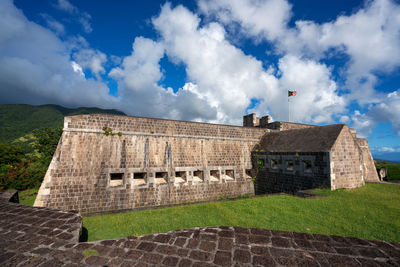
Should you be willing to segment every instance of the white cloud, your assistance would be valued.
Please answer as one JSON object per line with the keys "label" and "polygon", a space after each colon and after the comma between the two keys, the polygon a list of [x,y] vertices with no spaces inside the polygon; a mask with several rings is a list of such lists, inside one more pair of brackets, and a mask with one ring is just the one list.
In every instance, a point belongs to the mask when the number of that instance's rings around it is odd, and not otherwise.
{"label": "white cloud", "polygon": [[101,80],[100,74],[104,74],[105,72],[104,65],[107,61],[107,57],[105,54],[98,50],[94,50],[89,48],[82,48],[84,49],[80,49],[74,53],[73,52],[73,57],[76,62],[84,69],[88,69],[96,76],[97,80]]}
{"label": "white cloud", "polygon": [[64,25],[59,22],[56,20],[51,16],[47,14],[41,14],[42,17],[45,21],[48,27],[53,30],[56,34],[60,35],[64,35],[65,33],[65,29]]}
{"label": "white cloud", "polygon": [[[347,16],[343,15],[338,17],[335,21],[319,24],[312,21],[304,21],[300,20],[295,22],[295,27],[291,28],[287,24],[291,17],[291,6],[286,0],[234,1],[218,1],[200,0],[199,5],[200,10],[209,17],[215,17],[227,26],[234,22],[239,23],[243,33],[252,38],[263,39],[276,44],[275,48],[282,54],[294,54],[301,57],[308,56],[317,60],[343,53],[349,56],[349,61],[344,73],[346,79],[346,86],[352,93],[348,96],[349,100],[355,100],[362,104],[376,102],[376,92],[374,88],[377,82],[375,72],[384,73],[389,73],[400,66],[400,12],[400,6],[391,0],[384,0],[366,1],[365,6],[353,14]],[[268,23],[271,18],[275,23]]]}
{"label": "white cloud", "polygon": [[400,111],[400,89],[391,93],[387,94],[386,98],[382,99],[381,103],[375,105],[369,112],[369,116],[371,116],[374,120],[379,121],[387,121],[391,123],[394,130],[400,137],[400,115],[399,117]]}
{"label": "white cloud", "polygon": [[350,122],[350,117],[346,115],[342,115],[344,116],[341,116],[339,122],[340,120],[340,122],[345,124]]}
{"label": "white cloud", "polygon": [[67,0],[58,0],[56,4],[55,3],[55,7],[68,13],[76,17],[77,20],[81,25],[83,29],[86,33],[89,33],[93,30],[90,22],[91,18],[91,15],[86,12],[84,12],[80,11],[77,7],[72,4]]}
{"label": "white cloud", "polygon": [[279,37],[287,30],[286,26],[291,16],[291,5],[285,0],[271,0],[263,1],[241,0],[222,0],[218,1],[208,0],[200,0],[198,4],[200,11],[206,15],[211,17],[216,16],[218,20],[225,24],[229,24],[233,21],[239,22],[242,27],[241,32],[259,38],[264,38],[267,40],[274,40]]}
{"label": "white cloud", "polygon": [[301,59],[295,56],[288,55],[279,60],[279,68],[282,73],[280,80],[280,88],[289,90],[294,89],[297,91],[297,95],[291,98],[293,113],[293,120],[300,122],[311,122],[315,123],[332,122],[332,114],[339,114],[344,111],[345,101],[343,97],[338,96],[336,83],[332,80],[330,71],[326,65],[310,60]]}
{"label": "white cloud", "polygon": [[182,6],[173,9],[167,4],[163,6],[160,16],[153,19],[153,24],[161,36],[168,56],[185,65],[188,79],[194,86],[191,91],[217,109],[218,113],[216,121],[220,122],[240,124],[242,116],[248,107],[252,99],[257,99],[260,103],[251,110],[263,115],[269,112],[276,119],[287,120],[287,89],[296,88],[302,93],[293,100],[292,114],[297,114],[297,120],[301,121],[318,123],[331,121],[332,114],[343,110],[344,100],[336,95],[336,85],[330,78],[330,71],[325,65],[293,56],[287,56],[281,59],[279,66],[280,78],[273,75],[273,68],[264,69],[261,62],[255,58],[245,54],[226,40],[224,27],[217,23],[211,23],[199,26],[200,18]]}
{"label": "white cloud", "polygon": [[400,136],[400,89],[398,90],[385,95],[387,96],[380,99],[379,103],[375,104],[371,104],[368,108],[368,111],[362,114],[357,110],[351,117],[353,125],[362,136],[366,137],[370,135],[379,122],[390,122],[394,131]]}
{"label": "white cloud", "polygon": [[72,61],[71,63],[72,69],[73,67],[74,72],[81,74],[80,75],[84,77],[86,75],[84,75],[82,67],[74,61]]}
{"label": "white cloud", "polygon": [[65,11],[71,14],[79,12],[79,10],[67,0],[58,0],[55,6],[61,10]]}
{"label": "white cloud", "polygon": [[382,152],[400,152],[400,148],[388,147],[379,147],[377,150],[377,151]]}
{"label": "white cloud", "polygon": [[[287,89],[297,90],[297,96],[290,99],[292,120],[309,123],[330,123],[336,118],[345,123],[352,123],[361,136],[368,136],[379,121],[391,122],[396,132],[400,135],[400,90],[387,94],[377,94],[373,87],[377,82],[376,70],[388,73],[398,66],[399,32],[394,30],[398,19],[396,4],[386,0],[379,0],[367,3],[365,8],[352,15],[338,17],[335,21],[322,24],[297,20],[295,28],[288,28],[287,23],[290,19],[290,4],[282,0],[199,2],[200,9],[210,17],[218,17],[218,23],[211,20],[201,21],[200,17],[182,6],[171,8],[171,4],[164,5],[160,14],[151,21],[160,37],[157,41],[137,36],[133,44],[131,56],[120,58],[92,49],[85,38],[78,36],[62,41],[53,32],[27,20],[21,12],[15,8],[10,0],[0,2],[0,97],[4,103],[23,103],[28,100],[31,104],[54,103],[70,106],[95,106],[120,109],[129,114],[189,120],[241,124],[241,118],[253,100],[258,103],[248,111],[264,115],[268,113],[276,120],[287,120]],[[279,60],[277,66],[263,66],[261,61],[245,53],[230,43],[227,28],[232,24],[240,23],[242,34],[248,34],[254,38],[279,44]],[[319,60],[339,52],[349,55],[350,60],[345,71],[349,88],[353,88],[350,95],[339,95],[337,84],[332,77],[332,68]],[[160,60],[166,56],[175,63],[183,65],[187,74],[187,83],[174,93],[172,89],[160,86],[163,76]],[[105,65],[109,62],[119,65],[110,71],[109,76],[118,82],[118,99],[109,95],[107,86],[100,80],[106,73]],[[356,94],[360,97],[360,103],[369,103],[368,111],[364,113],[345,114],[347,106]],[[63,10],[72,14],[82,14],[69,1],[58,1]],[[83,73],[90,70],[97,79],[86,79]],[[349,33],[354,26],[355,36],[361,40],[353,40]],[[359,28],[371,32],[369,41],[365,32],[358,33]],[[376,49],[379,55],[363,55],[368,53],[374,54]],[[379,27],[365,19],[375,21]],[[366,42],[375,43],[378,49]],[[270,14],[263,20],[263,14]],[[384,65],[383,57],[389,63]],[[275,23],[267,23],[271,18]]]}
{"label": "white cloud", "polygon": [[11,1],[0,1],[0,98],[3,103],[21,103],[40,104],[55,103],[70,106],[97,106],[105,108],[114,107],[115,99],[108,94],[108,88],[102,83],[89,79],[85,79],[79,72],[74,71],[70,58],[70,49],[52,32],[26,19],[20,10],[16,9]]}
{"label": "white cloud", "polygon": [[84,31],[87,33],[91,33],[93,30],[90,22],[91,18],[91,15],[85,12],[84,12],[80,14],[78,20],[82,26]]}
{"label": "white cloud", "polygon": [[361,138],[365,138],[369,136],[377,125],[377,121],[376,121],[367,114],[363,114],[359,112],[361,111],[355,110],[353,115],[351,115],[352,123],[352,127],[356,129],[357,133],[357,136]]}
{"label": "white cloud", "polygon": [[110,76],[118,81],[119,89],[119,93],[123,101],[120,104],[122,109],[138,115],[189,120],[198,120],[211,119],[215,118],[215,109],[209,106],[207,102],[201,99],[187,86],[183,87],[175,94],[169,89],[163,88],[157,84],[162,78],[162,74],[159,63],[160,59],[164,56],[164,48],[162,44],[143,37],[137,37],[133,43],[132,54],[124,58],[121,67],[115,68],[110,72]]}

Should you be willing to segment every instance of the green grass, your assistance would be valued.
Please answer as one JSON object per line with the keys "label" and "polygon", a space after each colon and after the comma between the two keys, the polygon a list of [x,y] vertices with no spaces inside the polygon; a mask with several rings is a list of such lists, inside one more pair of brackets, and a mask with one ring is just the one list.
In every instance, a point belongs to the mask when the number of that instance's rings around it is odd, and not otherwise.
{"label": "green grass", "polygon": [[233,201],[191,205],[107,215],[88,217],[83,217],[83,225],[88,231],[88,240],[112,239],[132,235],[138,235],[196,227],[225,225],[236,226],[265,228],[279,230],[347,236],[400,242],[400,185],[368,184],[360,188],[352,190],[317,190],[317,192],[326,195],[326,197],[310,199],[304,199],[287,195],[260,197]]}
{"label": "green grass", "polygon": [[377,165],[378,168],[385,167],[387,168],[387,173],[388,177],[387,177],[389,181],[392,180],[400,180],[400,164],[381,164]]}
{"label": "green grass", "polygon": [[97,250],[93,249],[86,249],[82,251],[82,255],[86,258],[87,258],[91,256],[99,256],[99,252]]}
{"label": "green grass", "polygon": [[33,206],[37,194],[39,189],[37,188],[33,189],[28,189],[23,191],[19,191],[18,193],[19,197],[19,202],[22,204],[30,206]]}

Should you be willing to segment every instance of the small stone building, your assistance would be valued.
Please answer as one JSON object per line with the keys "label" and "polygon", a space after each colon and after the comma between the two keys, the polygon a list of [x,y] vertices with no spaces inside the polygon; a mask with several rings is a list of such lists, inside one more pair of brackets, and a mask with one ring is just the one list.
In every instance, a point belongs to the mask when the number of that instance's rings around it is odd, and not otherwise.
{"label": "small stone building", "polygon": [[[244,194],[262,193],[273,192],[291,192],[301,189],[320,187],[327,187],[332,189],[357,187],[363,185],[365,181],[374,181],[378,179],[366,139],[357,139],[355,131],[344,125],[317,126],[282,122],[271,122],[269,115],[258,119],[254,113],[243,117],[244,127],[137,117],[98,114],[65,117],[63,133],[39,191],[35,205],[68,210],[78,210],[83,213],[93,213],[177,204],[218,199],[223,196],[235,197]],[[253,178],[257,179],[255,188]]]}
{"label": "small stone building", "polygon": [[350,129],[344,124],[321,126],[275,132],[264,135],[260,142],[255,148],[253,152],[254,165],[257,167],[256,189],[256,193],[295,192],[301,190],[322,187],[334,189],[341,188],[352,188],[362,186],[366,180],[375,179],[374,177],[368,177],[369,173],[366,173],[363,167],[363,154],[356,140],[353,136]]}

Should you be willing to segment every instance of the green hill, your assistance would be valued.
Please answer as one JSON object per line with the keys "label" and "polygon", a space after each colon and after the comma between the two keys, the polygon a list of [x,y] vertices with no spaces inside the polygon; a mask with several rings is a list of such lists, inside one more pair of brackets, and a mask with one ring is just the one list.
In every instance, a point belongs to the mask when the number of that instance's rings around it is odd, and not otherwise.
{"label": "green hill", "polygon": [[0,142],[10,142],[16,139],[24,136],[30,133],[35,129],[45,127],[63,127],[63,120],[64,116],[78,115],[83,114],[103,113],[123,115],[127,115],[120,111],[112,109],[106,109],[82,107],[73,109],[55,105],[46,105],[36,106],[21,104],[0,104]]}

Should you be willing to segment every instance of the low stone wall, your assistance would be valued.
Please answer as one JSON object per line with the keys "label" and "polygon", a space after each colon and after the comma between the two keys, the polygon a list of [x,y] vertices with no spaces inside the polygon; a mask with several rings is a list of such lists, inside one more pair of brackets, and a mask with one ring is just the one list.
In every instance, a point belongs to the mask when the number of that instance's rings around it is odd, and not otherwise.
{"label": "low stone wall", "polygon": [[215,183],[190,184],[184,185],[164,184],[160,185],[154,184],[148,184],[141,186],[128,185],[117,187],[113,187],[86,185],[73,185],[67,186],[61,185],[51,186],[52,195],[47,199],[46,206],[49,207],[70,210],[78,210],[82,213],[86,214],[107,212],[119,210],[127,210],[146,207],[153,207],[177,204],[188,203],[210,200],[216,200],[223,196],[230,196],[234,197],[245,194],[254,194],[253,184],[251,180],[239,179],[233,182]]}

